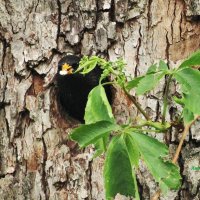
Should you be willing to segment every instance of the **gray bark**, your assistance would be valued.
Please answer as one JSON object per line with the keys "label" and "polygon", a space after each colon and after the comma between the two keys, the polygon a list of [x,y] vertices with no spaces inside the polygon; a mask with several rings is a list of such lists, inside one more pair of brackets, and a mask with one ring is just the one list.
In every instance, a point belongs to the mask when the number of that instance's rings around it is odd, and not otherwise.
{"label": "gray bark", "polygon": [[[0,0],[0,127],[0,199],[4,200],[41,199],[63,200],[88,199],[105,199],[103,186],[102,169],[104,161],[104,156],[91,161],[92,147],[80,151],[75,143],[68,140],[68,133],[77,124],[66,119],[59,113],[55,95],[55,86],[50,84],[55,76],[59,59],[68,53],[90,55],[99,55],[114,60],[119,57],[123,57],[127,63],[127,73],[137,76],[146,72],[148,66],[161,59],[165,60],[171,67],[175,67],[191,53],[200,47],[200,27],[199,23],[200,7],[199,0],[153,0],[83,0],[79,1],[65,0]],[[199,128],[200,124],[197,121],[191,130],[179,161],[183,179],[183,183],[179,192],[169,192],[167,196],[162,196],[161,199],[175,200],[200,199],[199,189],[200,185],[200,172],[190,169],[194,166],[200,166]],[[162,107],[162,91],[165,83],[164,80],[152,94],[140,99],[143,107],[154,119],[159,119]],[[118,90],[113,108],[119,122],[124,122],[131,116],[136,115],[136,110]],[[140,191],[142,199],[150,199],[156,189],[156,185],[144,166],[141,162],[138,174],[138,179],[140,183]],[[157,139],[168,143],[172,155],[177,146],[180,136],[175,129],[168,135],[156,135]],[[175,105],[171,105],[171,111],[166,118],[173,119],[179,110]],[[178,88],[174,83],[171,88],[172,95]],[[123,199],[119,194],[118,199]]]}

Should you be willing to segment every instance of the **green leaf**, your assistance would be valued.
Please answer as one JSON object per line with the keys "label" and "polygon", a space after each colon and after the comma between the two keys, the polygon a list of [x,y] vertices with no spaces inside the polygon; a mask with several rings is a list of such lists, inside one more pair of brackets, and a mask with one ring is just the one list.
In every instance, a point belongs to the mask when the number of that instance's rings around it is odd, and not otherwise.
{"label": "green leaf", "polygon": [[150,121],[146,122],[147,125],[153,127],[158,130],[162,131],[166,131],[169,127],[170,129],[171,124],[170,126],[170,123],[165,122],[164,124],[160,122],[155,122]]}
{"label": "green leaf", "polygon": [[189,91],[194,90],[199,93],[200,93],[200,71],[196,70],[197,69],[188,68],[184,68],[184,69],[177,71],[174,75],[174,76],[176,79],[182,86],[184,92],[191,92]]}
{"label": "green leaf", "polygon": [[85,118],[85,123],[88,124],[103,120],[108,121],[114,122],[115,121],[113,116],[111,107],[109,103],[104,89],[102,85],[99,85],[94,88],[93,88],[89,94],[87,104],[86,106],[84,120]]}
{"label": "green leaf", "polygon": [[158,84],[160,79],[164,77],[165,75],[169,73],[169,71],[167,65],[164,61],[160,60],[158,67],[156,64],[150,66],[145,76],[138,77],[129,82],[128,83],[126,87],[129,90],[135,87],[136,87],[136,93],[137,95],[141,95],[151,90]]}
{"label": "green leaf", "polygon": [[131,90],[132,88],[137,87],[137,86],[140,81],[140,80],[144,78],[144,76],[139,76],[141,77],[137,77],[127,83],[126,88],[127,90]]}
{"label": "green leaf", "polygon": [[[75,73],[79,72],[82,74],[86,74],[93,70],[96,66],[98,62],[99,58],[97,56],[93,56],[89,58],[86,56],[84,56],[79,63],[79,67],[78,68],[75,72]],[[81,70],[83,72],[80,72]]]}
{"label": "green leaf", "polygon": [[95,60],[90,60],[92,61],[88,61],[86,64],[88,65],[86,65],[81,73],[82,74],[86,74],[93,70],[96,66],[97,65],[97,61]]}
{"label": "green leaf", "polygon": [[136,133],[136,132],[130,134],[138,148],[142,158],[155,179],[160,185],[161,189],[163,192],[167,192],[168,189],[178,189],[180,186],[181,182],[181,178],[178,166],[177,166],[164,158],[168,155],[168,149],[166,145],[153,138],[141,133]]}
{"label": "green leaf", "polygon": [[150,66],[147,71],[147,74],[156,73],[157,71],[157,66],[158,65],[154,64]]}
{"label": "green leaf", "polygon": [[168,67],[166,63],[162,60],[160,60],[158,70],[161,71],[168,71]]}
{"label": "green leaf", "polygon": [[103,137],[107,135],[112,131],[115,131],[120,129],[120,126],[119,126],[108,121],[100,121],[93,124],[86,125],[82,125],[77,128],[73,129],[70,135],[70,138],[78,143],[81,148],[84,147],[88,146],[87,145],[96,143],[98,139]]}
{"label": "green leaf", "polygon": [[88,64],[89,59],[88,56],[83,56],[80,61],[79,64],[79,65],[75,72],[73,73],[76,73],[84,69]]}
{"label": "green leaf", "polygon": [[139,164],[139,160],[140,154],[137,146],[134,141],[130,135],[126,134],[125,141],[127,149],[127,150],[131,163],[133,167],[133,165],[137,168]]}
{"label": "green leaf", "polygon": [[113,199],[116,195],[118,192],[122,195],[129,196],[135,196],[135,192],[134,179],[133,172],[130,161],[123,135],[119,135],[112,138],[107,151],[105,163],[104,168],[104,179],[106,194],[106,199],[109,200]]}
{"label": "green leaf", "polygon": [[200,50],[198,50],[198,51],[194,53],[186,60],[179,66],[179,68],[183,68],[188,67],[196,66],[200,65]]}
{"label": "green leaf", "polygon": [[184,108],[183,111],[183,118],[185,126],[187,124],[188,124],[194,120],[194,115],[191,111],[186,108]]}
{"label": "green leaf", "polygon": [[184,94],[184,98],[183,99],[185,105],[185,109],[186,108],[191,112],[195,114],[200,115],[200,107],[198,101],[199,103],[200,97],[200,93],[196,93],[195,91],[190,91],[190,93],[188,94]]}
{"label": "green leaf", "polygon": [[94,145],[95,146],[95,150],[96,150],[93,156],[93,158],[95,158],[101,155],[102,154],[106,151],[107,144],[109,143],[109,133],[107,134],[103,137],[99,139],[98,140]]}
{"label": "green leaf", "polygon": [[173,100],[178,104],[184,106],[184,102],[183,98],[179,98],[175,96],[174,95]]}
{"label": "green leaf", "polygon": [[195,114],[200,114],[200,107],[198,103],[197,102],[199,101],[200,97],[200,73],[198,70],[190,68],[184,68],[181,70],[177,71],[174,75],[174,76],[176,79],[181,85],[183,93],[183,97],[181,100],[185,107],[187,109],[191,112]]}
{"label": "green leaf", "polygon": [[[112,110],[107,98],[104,87],[101,85],[97,85],[89,94],[87,104],[86,106],[84,119],[86,124],[89,124],[104,120],[105,121],[115,122],[112,112]],[[95,145],[96,153],[95,151],[94,157],[96,157],[100,155],[106,150],[106,146],[108,141],[109,134],[106,134],[105,136],[96,141]]]}
{"label": "green leaf", "polygon": [[153,89],[159,82],[159,80],[165,76],[166,72],[162,72],[164,71],[156,73],[150,74],[148,74],[142,79],[141,80],[138,84],[136,88],[136,93],[137,95],[141,95]]}
{"label": "green leaf", "polygon": [[150,74],[160,72],[162,71],[165,72],[163,71],[167,72],[168,71],[168,67],[166,63],[164,61],[160,60],[158,67],[157,64],[155,64],[151,65],[148,69],[147,74]]}

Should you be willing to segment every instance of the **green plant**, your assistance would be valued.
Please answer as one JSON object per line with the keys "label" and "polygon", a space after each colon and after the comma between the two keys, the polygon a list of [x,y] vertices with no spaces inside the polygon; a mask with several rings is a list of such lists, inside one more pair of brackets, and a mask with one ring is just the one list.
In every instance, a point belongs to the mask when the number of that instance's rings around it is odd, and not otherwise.
{"label": "green plant", "polygon": [[[139,196],[136,178],[136,171],[138,167],[140,159],[143,160],[164,194],[170,189],[178,190],[181,184],[181,178],[179,168],[176,164],[184,139],[190,127],[200,114],[200,108],[198,102],[200,98],[200,72],[194,67],[200,65],[200,51],[196,51],[176,69],[169,69],[167,65],[162,61],[149,67],[146,74],[142,76],[134,78],[129,77],[127,78],[124,72],[126,64],[120,59],[114,62],[108,61],[96,56],[82,58],[80,65],[76,72],[85,74],[94,69],[97,65],[101,67],[103,71],[99,85],[92,90],[89,95],[85,111],[85,124],[73,129],[70,135],[71,139],[77,142],[81,148],[93,144],[96,149],[95,157],[105,152],[106,156],[104,168],[104,181],[107,200],[114,198],[117,193],[127,196],[132,196],[139,200]],[[145,119],[132,119],[129,124],[117,124],[106,96],[103,85],[112,84],[116,87],[120,87],[141,113]],[[166,85],[163,98],[163,105],[162,120],[154,122],[141,107],[134,96],[130,95],[130,90],[135,89],[136,95],[143,95],[156,87],[162,78],[166,78]],[[168,158],[168,147],[164,144],[146,134],[145,132],[166,133],[174,123],[180,123],[182,118],[185,127],[182,138],[172,161]],[[166,122],[166,114],[170,98],[176,103],[181,105],[183,109],[178,122]],[[181,86],[182,92],[180,98],[168,96],[170,83],[175,79]],[[111,75],[112,81],[105,83],[101,83],[104,78]]]}

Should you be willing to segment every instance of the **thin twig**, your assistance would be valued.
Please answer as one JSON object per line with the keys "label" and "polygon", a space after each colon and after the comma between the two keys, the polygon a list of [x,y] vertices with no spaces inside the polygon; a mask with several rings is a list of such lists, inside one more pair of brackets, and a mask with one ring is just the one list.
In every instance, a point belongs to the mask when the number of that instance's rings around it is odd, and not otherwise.
{"label": "thin twig", "polygon": [[198,118],[200,116],[197,116],[193,121],[188,124],[186,124],[186,125],[183,132],[182,131],[182,136],[178,146],[176,150],[176,152],[172,160],[172,163],[176,164],[175,163],[177,162],[180,152],[182,148],[183,143],[187,135],[187,133],[188,133],[191,126]]}
{"label": "thin twig", "polygon": [[139,191],[138,190],[138,186],[136,176],[136,174],[134,170],[133,176],[135,187],[135,196],[136,200],[140,200]]}
{"label": "thin twig", "polygon": [[[182,147],[184,141],[187,135],[192,124],[197,120],[199,116],[197,116],[193,121],[188,124],[186,124],[186,125],[183,132],[182,131],[182,136],[178,146],[176,150],[176,152],[172,160],[172,164],[173,163],[175,164],[177,161],[179,157]],[[151,199],[152,200],[158,200],[159,197],[161,193],[161,192],[160,188],[153,196]]]}
{"label": "thin twig", "polygon": [[133,103],[136,107],[142,114],[145,118],[146,120],[150,120],[149,116],[147,115],[145,111],[144,111],[140,105],[133,96],[128,93],[126,89],[124,89],[125,94],[128,96],[128,97]]}
{"label": "thin twig", "polygon": [[148,134],[148,132],[159,133],[164,133],[159,130],[145,129],[134,129],[137,131],[147,132]]}
{"label": "thin twig", "polygon": [[162,122],[163,125],[165,122],[166,115],[168,102],[168,96],[170,83],[172,79],[172,76],[174,75],[169,75],[169,76],[167,80],[166,86],[164,94],[163,107]]}
{"label": "thin twig", "polygon": [[161,193],[161,190],[160,189],[157,191],[156,192],[151,199],[152,200],[157,200],[159,197]]}

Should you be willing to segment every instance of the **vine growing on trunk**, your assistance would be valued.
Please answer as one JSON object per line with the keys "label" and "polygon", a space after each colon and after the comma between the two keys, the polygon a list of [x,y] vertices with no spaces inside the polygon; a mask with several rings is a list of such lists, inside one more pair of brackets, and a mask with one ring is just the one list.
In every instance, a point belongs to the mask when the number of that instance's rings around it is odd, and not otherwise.
{"label": "vine growing on trunk", "polygon": [[[178,190],[181,185],[181,177],[179,167],[176,163],[178,158],[185,138],[191,126],[200,114],[200,108],[199,104],[200,94],[200,71],[197,69],[200,64],[200,51],[196,51],[177,68],[169,68],[165,62],[161,60],[158,64],[154,64],[149,67],[145,75],[133,78],[125,76],[125,64],[121,58],[113,62],[96,56],[87,57],[83,57],[76,72],[84,74],[88,73],[97,66],[101,68],[103,72],[98,86],[92,89],[89,95],[85,111],[85,124],[73,129],[69,137],[78,143],[81,148],[87,147],[89,145],[94,144],[96,151],[94,157],[101,155],[103,152],[106,155],[104,167],[104,182],[106,197],[107,200],[113,199],[119,193],[126,196],[135,197],[136,200],[140,199],[136,177],[136,173],[139,166],[139,160],[143,161],[159,186],[160,188],[152,199],[157,199],[162,191],[163,195],[169,190]],[[124,92],[127,97],[131,100],[143,117],[134,119],[130,119],[128,124],[118,124],[113,114],[104,89],[104,84],[111,84],[115,87],[120,87]],[[161,121],[154,121],[148,115],[137,100],[137,96],[144,95],[154,89],[164,77],[166,80],[166,85],[164,89],[162,119]],[[170,160],[168,154],[168,147],[163,143],[152,137],[147,134],[148,132],[165,133],[173,126],[181,123],[185,124],[181,139],[173,159]],[[168,111],[168,106],[171,100],[183,107],[177,122],[166,121],[166,115]],[[181,87],[181,92],[179,97],[171,96],[169,90],[171,82],[175,80]],[[102,82],[107,76],[112,76],[111,82]],[[130,90],[135,90],[135,96],[131,96]]]}

